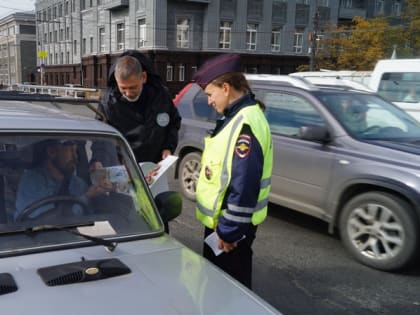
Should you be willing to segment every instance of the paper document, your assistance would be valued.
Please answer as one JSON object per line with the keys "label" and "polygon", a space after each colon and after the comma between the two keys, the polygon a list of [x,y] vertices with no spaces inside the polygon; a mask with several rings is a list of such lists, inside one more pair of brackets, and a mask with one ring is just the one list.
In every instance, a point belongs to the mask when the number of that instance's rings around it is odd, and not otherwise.
{"label": "paper document", "polygon": [[171,155],[166,158],[162,160],[157,164],[152,162],[143,162],[139,163],[139,164],[145,176],[152,170],[158,168],[157,173],[152,177],[152,181],[148,184],[151,190],[153,195],[155,196],[159,193],[164,191],[168,191],[169,189],[167,177],[167,172],[170,168],[176,161],[178,158],[178,156]]}
{"label": "paper document", "polygon": [[[223,250],[218,248],[218,236],[216,232],[213,232],[206,237],[204,241],[213,251],[215,255],[215,256],[219,256],[220,254],[224,252]],[[244,239],[245,237],[245,235],[243,235],[243,236],[238,242]]]}

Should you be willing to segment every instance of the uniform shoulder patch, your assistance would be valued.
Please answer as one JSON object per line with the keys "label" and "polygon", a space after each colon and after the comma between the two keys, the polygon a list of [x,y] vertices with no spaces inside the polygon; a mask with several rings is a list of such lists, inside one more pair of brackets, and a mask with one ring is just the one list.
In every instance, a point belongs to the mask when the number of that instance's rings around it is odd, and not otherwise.
{"label": "uniform shoulder patch", "polygon": [[252,139],[249,135],[245,134],[241,134],[238,138],[235,147],[235,154],[240,158],[244,158],[248,156],[251,150]]}

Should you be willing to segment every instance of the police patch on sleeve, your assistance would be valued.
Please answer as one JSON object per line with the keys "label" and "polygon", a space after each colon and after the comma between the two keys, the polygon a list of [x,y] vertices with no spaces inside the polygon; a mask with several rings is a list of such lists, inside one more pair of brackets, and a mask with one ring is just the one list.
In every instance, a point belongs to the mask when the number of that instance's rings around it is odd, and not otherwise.
{"label": "police patch on sleeve", "polygon": [[240,158],[244,158],[248,156],[250,152],[251,148],[251,143],[252,141],[250,136],[245,134],[243,134],[239,136],[237,142],[235,146],[235,154]]}
{"label": "police patch on sleeve", "polygon": [[165,112],[163,113],[159,113],[156,118],[156,121],[158,125],[162,127],[166,127],[169,123],[170,119],[169,115]]}

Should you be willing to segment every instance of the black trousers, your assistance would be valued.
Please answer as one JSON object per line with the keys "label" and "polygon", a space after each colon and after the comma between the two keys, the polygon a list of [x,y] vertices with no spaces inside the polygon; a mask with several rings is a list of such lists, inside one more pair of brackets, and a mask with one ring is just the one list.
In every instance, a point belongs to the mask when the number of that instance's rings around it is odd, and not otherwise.
{"label": "black trousers", "polygon": [[[252,289],[252,260],[253,252],[251,247],[256,235],[257,226],[250,224],[245,238],[239,242],[237,247],[232,251],[228,253],[223,253],[216,257],[211,249],[205,242],[203,246],[203,256],[250,289]],[[204,238],[215,231],[206,227],[205,227]]]}

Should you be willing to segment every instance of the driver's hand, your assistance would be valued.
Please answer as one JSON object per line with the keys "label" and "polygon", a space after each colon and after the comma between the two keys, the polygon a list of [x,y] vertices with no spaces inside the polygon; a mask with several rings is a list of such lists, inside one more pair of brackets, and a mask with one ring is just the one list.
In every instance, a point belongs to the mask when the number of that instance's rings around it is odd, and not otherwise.
{"label": "driver's hand", "polygon": [[96,184],[89,187],[87,192],[86,193],[87,196],[91,198],[100,195],[106,194],[110,192],[115,190],[115,186],[110,182],[106,180],[104,180]]}

